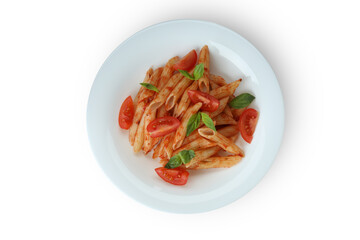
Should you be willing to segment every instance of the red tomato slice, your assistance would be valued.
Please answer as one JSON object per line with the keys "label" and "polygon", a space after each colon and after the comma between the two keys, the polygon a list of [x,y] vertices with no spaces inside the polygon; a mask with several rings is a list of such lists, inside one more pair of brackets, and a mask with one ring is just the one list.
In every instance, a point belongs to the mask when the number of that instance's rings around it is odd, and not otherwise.
{"label": "red tomato slice", "polygon": [[197,59],[197,54],[195,50],[192,50],[185,56],[181,59],[175,64],[173,66],[174,69],[177,70],[186,70],[186,71],[190,70],[195,66]]}
{"label": "red tomato slice", "polygon": [[180,122],[177,118],[169,116],[164,116],[166,117],[161,117],[154,120],[149,123],[147,127],[147,131],[149,132],[151,137],[155,138],[156,137],[164,136],[172,132],[176,131],[179,126],[180,126]]}
{"label": "red tomato slice", "polygon": [[169,169],[162,167],[160,167],[155,169],[156,173],[165,181],[172,184],[177,185],[185,185],[187,182],[189,174],[186,170],[178,169],[180,168]]}
{"label": "red tomato slice", "polygon": [[202,110],[210,112],[213,112],[217,110],[220,104],[219,100],[214,97],[211,95],[200,91],[194,90],[188,90],[188,94],[190,98],[193,103],[197,103],[199,102],[203,103],[202,107],[201,108]]}
{"label": "red tomato slice", "polygon": [[122,129],[129,129],[132,124],[132,122],[134,115],[134,107],[132,99],[131,96],[127,97],[121,106],[118,119],[119,125]]}
{"label": "red tomato slice", "polygon": [[251,143],[253,138],[253,134],[254,134],[258,119],[258,112],[254,109],[250,108],[243,111],[243,112],[240,116],[240,118],[238,122],[238,126],[241,134],[243,138],[246,142]]}

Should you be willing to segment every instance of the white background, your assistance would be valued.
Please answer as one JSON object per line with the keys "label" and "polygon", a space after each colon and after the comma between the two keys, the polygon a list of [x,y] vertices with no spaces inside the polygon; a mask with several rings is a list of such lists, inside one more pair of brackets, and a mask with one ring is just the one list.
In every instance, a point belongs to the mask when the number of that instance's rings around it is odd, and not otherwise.
{"label": "white background", "polygon": [[[167,1],[163,0],[144,1],[0,1],[0,114],[0,239],[227,239],[360,239],[360,164],[359,149],[360,57],[359,8],[356,1],[237,1],[223,0],[215,2],[200,0]],[[213,21],[235,30],[255,45],[269,61],[278,77],[283,93],[286,106],[286,123],[283,144],[271,169],[262,181],[247,195],[226,207],[206,213],[189,215],[171,214],[151,209],[134,201],[117,189],[104,174],[93,157],[87,139],[85,115],[88,95],[94,78],[102,63],[115,47],[136,32],[150,25],[167,20],[189,18]]]}

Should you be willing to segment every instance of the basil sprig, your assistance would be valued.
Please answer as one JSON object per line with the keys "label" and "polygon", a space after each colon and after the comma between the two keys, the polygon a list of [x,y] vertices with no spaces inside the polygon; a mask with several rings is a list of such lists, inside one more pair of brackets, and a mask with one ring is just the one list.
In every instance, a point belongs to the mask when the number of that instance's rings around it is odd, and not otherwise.
{"label": "basil sprig", "polygon": [[210,116],[205,113],[201,112],[200,115],[201,113],[201,118],[203,123],[209,128],[215,131],[216,131],[215,126],[213,121],[210,117]]}
{"label": "basil sprig", "polygon": [[237,109],[244,108],[250,105],[251,103],[255,98],[254,96],[248,93],[244,93],[236,97],[229,103],[230,107]]}
{"label": "basil sprig", "polygon": [[196,65],[196,67],[194,69],[193,76],[191,76],[191,74],[184,70],[179,70],[180,73],[184,76],[188,78],[188,79],[195,80],[195,81],[199,79],[203,76],[204,71],[204,67],[203,63]]}
{"label": "basil sprig", "polygon": [[141,83],[139,84],[146,88],[153,91],[158,92],[159,92],[159,89],[153,85],[149,83]]}
{"label": "basil sprig", "polygon": [[191,159],[195,157],[195,152],[192,150],[182,150],[182,151],[170,158],[168,162],[164,167],[170,169],[178,167],[183,164],[189,163],[191,160]]}
{"label": "basil sprig", "polygon": [[195,130],[200,126],[200,122],[202,121],[207,127],[215,131],[216,131],[215,126],[212,119],[207,114],[202,112],[198,112],[190,117],[190,118],[187,125],[186,136],[188,136]]}
{"label": "basil sprig", "polygon": [[197,114],[192,115],[189,120],[187,124],[186,136],[189,136],[191,133],[192,132],[198,128],[200,124],[201,119],[201,115],[199,113],[195,113]]}

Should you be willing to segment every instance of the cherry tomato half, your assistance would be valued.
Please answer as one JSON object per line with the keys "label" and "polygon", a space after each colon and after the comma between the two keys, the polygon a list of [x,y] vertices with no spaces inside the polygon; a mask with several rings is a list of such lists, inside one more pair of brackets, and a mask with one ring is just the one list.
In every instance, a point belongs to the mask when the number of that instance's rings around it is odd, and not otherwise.
{"label": "cherry tomato half", "polygon": [[217,110],[220,104],[219,100],[214,97],[211,95],[200,91],[194,90],[188,90],[188,94],[192,102],[195,103],[201,102],[203,104],[201,108],[202,110],[210,112],[213,112]]}
{"label": "cherry tomato half", "polygon": [[238,126],[241,134],[243,138],[246,142],[251,143],[253,138],[253,134],[254,134],[258,119],[259,114],[258,113],[255,109],[249,108],[242,112],[242,113],[238,122]]}
{"label": "cherry tomato half", "polygon": [[131,96],[127,97],[121,106],[118,119],[119,125],[122,129],[129,129],[132,124],[132,122],[134,115],[134,105]]}
{"label": "cherry tomato half", "polygon": [[185,56],[181,59],[175,64],[173,66],[174,69],[177,70],[186,70],[186,71],[190,70],[195,66],[197,59],[197,54],[195,50],[192,50]]}
{"label": "cherry tomato half", "polygon": [[150,136],[154,138],[164,136],[172,132],[176,131],[179,126],[180,126],[180,122],[177,118],[169,116],[164,116],[166,117],[161,117],[154,120],[149,123],[146,129],[150,134]]}
{"label": "cherry tomato half", "polygon": [[165,181],[172,184],[177,185],[185,185],[187,182],[189,174],[190,173],[185,170],[179,169],[180,168],[169,169],[162,167],[160,167],[155,169],[156,173]]}

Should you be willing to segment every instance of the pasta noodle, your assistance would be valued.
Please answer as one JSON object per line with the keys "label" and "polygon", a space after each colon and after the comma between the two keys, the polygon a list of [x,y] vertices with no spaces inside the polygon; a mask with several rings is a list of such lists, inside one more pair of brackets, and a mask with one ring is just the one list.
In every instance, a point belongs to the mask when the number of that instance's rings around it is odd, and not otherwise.
{"label": "pasta noodle", "polygon": [[210,74],[210,81],[212,81],[212,82],[217,84],[219,86],[223,86],[227,84],[225,80],[220,76],[212,74]]}
{"label": "pasta noodle", "polygon": [[[146,113],[144,113],[141,119],[137,129],[135,137],[134,142],[133,148],[135,153],[140,151],[143,145],[144,139],[144,133],[145,117]],[[146,109],[145,111],[147,111]]]}
{"label": "pasta noodle", "polygon": [[190,149],[195,151],[201,149],[212,147],[218,145],[214,142],[213,142],[201,137],[199,137],[193,141],[185,145],[184,145],[173,152],[173,156],[174,155],[183,150],[188,150]]}
{"label": "pasta noodle", "polygon": [[185,91],[185,94],[183,94],[177,108],[175,109],[174,114],[175,117],[180,117],[184,114],[191,102],[191,101],[187,93],[189,89],[190,90],[197,90],[198,86],[198,84],[195,80]]}
{"label": "pasta noodle", "polygon": [[232,125],[236,125],[237,123],[233,118],[223,112],[224,113],[221,113],[214,118],[215,122],[216,120],[217,125],[228,125],[228,124]]}
{"label": "pasta noodle", "polygon": [[[153,85],[156,86],[157,86],[159,80],[163,69],[161,66],[160,68],[156,69],[151,76],[148,83]],[[155,95],[155,92],[151,90],[147,89],[143,87],[140,88],[143,88],[143,91],[139,98],[138,102],[142,102],[143,101],[148,100]]]}
{"label": "pasta noodle", "polygon": [[221,150],[222,149],[218,146],[214,146],[209,148],[196,151],[195,152],[195,156],[189,163],[185,164],[186,168],[191,168],[197,165],[197,163],[212,156]]}
{"label": "pasta noodle", "polygon": [[178,60],[179,62],[179,58],[180,57],[176,56],[172,58],[166,63],[166,64],[163,70],[159,81],[158,88],[160,90],[162,90],[165,85],[172,75],[174,71],[173,66]]}
{"label": "pasta noodle", "polygon": [[[169,111],[174,107],[178,99],[182,96],[184,92],[193,81],[185,77],[182,78],[182,79],[176,86],[172,91],[168,97],[166,101],[165,106],[166,110]],[[186,94],[187,96],[187,93]]]}
{"label": "pasta noodle", "polygon": [[200,50],[199,59],[199,64],[204,64],[204,73],[203,75],[198,81],[200,91],[209,93],[209,71],[210,57],[209,50],[207,45],[206,45]]}
{"label": "pasta noodle", "polygon": [[155,98],[150,104],[150,109],[151,107],[153,111],[154,110],[158,108],[164,104],[168,96],[176,85],[183,77],[181,74],[182,73],[177,73],[171,77],[168,81],[163,89],[157,94]]}
{"label": "pasta noodle", "polygon": [[202,161],[198,162],[194,167],[191,167],[191,169],[200,169],[219,168],[229,168],[235,165],[241,161],[242,157],[237,155],[233,155],[235,156],[219,156],[211,157]]}
{"label": "pasta noodle", "polygon": [[239,85],[242,80],[240,79],[238,80],[223,86],[215,89],[211,91],[210,90],[210,95],[214,96],[215,98],[219,99],[233,95],[236,89]]}
{"label": "pasta noodle", "polygon": [[218,146],[219,146],[226,151],[237,155],[244,156],[244,151],[241,149],[229,139],[224,136],[216,131],[213,130],[209,128],[202,128],[198,130],[198,131],[201,136],[207,138],[208,140],[216,142]]}
{"label": "pasta noodle", "polygon": [[152,148],[155,140],[156,139],[151,137],[149,131],[148,133],[146,126],[147,128],[148,124],[156,118],[156,110],[154,111],[153,112],[150,108],[149,110],[146,114],[144,118],[144,145],[143,150],[145,153],[146,155]]}
{"label": "pasta noodle", "polygon": [[175,140],[174,138],[173,148],[174,150],[180,147],[181,146],[186,134],[186,127],[189,120],[191,116],[198,112],[202,105],[202,103],[198,103],[188,108],[183,117],[181,121],[181,124],[177,130],[175,134]]}

